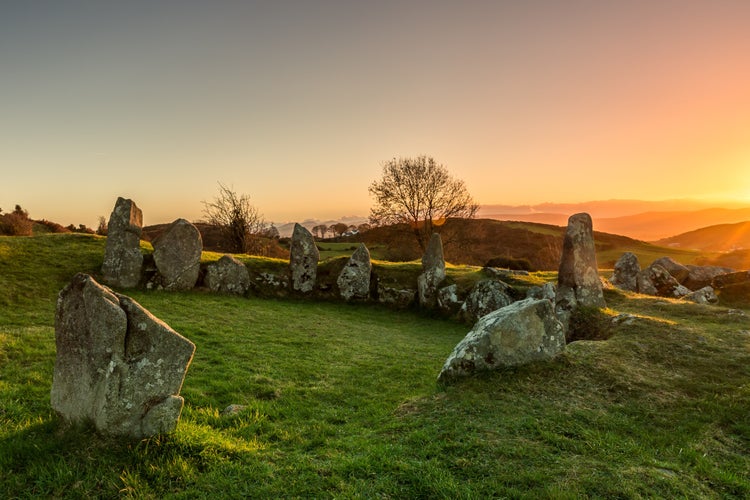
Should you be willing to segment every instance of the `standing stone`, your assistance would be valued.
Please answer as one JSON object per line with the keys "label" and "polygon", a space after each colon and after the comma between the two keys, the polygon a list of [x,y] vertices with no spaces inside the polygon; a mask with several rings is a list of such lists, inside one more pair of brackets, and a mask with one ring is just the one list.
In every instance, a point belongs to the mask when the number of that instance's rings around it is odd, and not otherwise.
{"label": "standing stone", "polygon": [[367,299],[370,289],[370,279],[372,268],[370,254],[364,243],[361,243],[350,258],[347,264],[342,270],[338,277],[337,282],[340,291],[341,297],[346,300],[359,299]]}
{"label": "standing stone", "polygon": [[439,233],[433,233],[430,240],[427,248],[422,258],[422,265],[423,273],[417,278],[419,305],[424,308],[434,308],[437,303],[437,291],[440,284],[446,277],[442,241]]}
{"label": "standing stone", "polygon": [[448,383],[460,377],[467,376],[479,371],[486,371],[525,364],[534,361],[550,359],[565,349],[565,333],[562,325],[556,318],[552,302],[547,300],[525,299],[485,315],[477,321],[473,328],[455,348],[446,361],[438,378],[439,382]]}
{"label": "standing stone", "polygon": [[204,280],[205,284],[211,291],[223,293],[242,295],[250,288],[250,279],[247,267],[240,261],[233,256],[229,255],[224,255],[217,261],[207,265],[206,270],[206,274]]}
{"label": "standing stone", "polygon": [[556,313],[567,331],[571,314],[577,306],[605,308],[606,305],[598,272],[593,234],[592,219],[588,213],[581,213],[570,216],[564,241],[558,276],[558,284],[556,296]]}
{"label": "standing stone", "polygon": [[175,430],[185,400],[179,395],[185,375],[195,350],[195,345],[180,335],[137,303],[128,297],[114,293],[87,275],[79,273],[59,294],[55,319],[56,354],[51,395],[52,408],[66,421],[72,423],[92,422],[97,430],[104,434],[132,437],[138,439]]}
{"label": "standing stone", "polygon": [[480,318],[491,312],[511,304],[513,300],[509,294],[510,290],[510,286],[503,282],[498,280],[481,280],[472,289],[461,308],[460,315],[461,319],[469,323],[473,324]]}
{"label": "standing stone", "polygon": [[140,247],[140,239],[142,231],[142,212],[132,200],[118,197],[108,223],[108,230],[102,267],[103,281],[111,286],[126,288],[131,288],[137,286],[141,279],[143,257]]}
{"label": "standing stone", "polygon": [[638,275],[641,271],[640,263],[637,256],[630,252],[625,252],[614,265],[614,272],[610,282],[616,287],[623,290],[634,292],[638,290],[637,279]]}
{"label": "standing stone", "polygon": [[312,236],[308,230],[299,224],[295,224],[292,236],[290,254],[290,268],[292,279],[292,290],[299,292],[306,293],[310,292],[315,288],[317,276],[317,269],[319,258],[319,252]]}
{"label": "standing stone", "polygon": [[161,286],[168,290],[188,290],[194,287],[198,279],[200,268],[200,260],[202,249],[202,239],[200,233],[196,227],[185,219],[177,219],[153,242],[154,252],[154,259],[158,272],[158,279]]}

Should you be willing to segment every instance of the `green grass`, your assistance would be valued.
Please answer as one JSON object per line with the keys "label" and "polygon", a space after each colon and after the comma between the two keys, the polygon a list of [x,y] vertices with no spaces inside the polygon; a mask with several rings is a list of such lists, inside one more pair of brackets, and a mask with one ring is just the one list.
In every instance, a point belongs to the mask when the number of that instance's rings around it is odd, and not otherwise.
{"label": "green grass", "polygon": [[[499,497],[532,498],[746,498],[750,492],[750,317],[724,308],[695,305],[607,290],[609,309],[637,316],[621,323],[606,342],[575,342],[557,360],[472,378],[451,387],[439,387],[434,381],[447,355],[469,329],[456,323],[428,318],[409,311],[393,312],[377,306],[238,298],[201,293],[127,292],[144,306],[198,345],[182,390],[187,403],[175,433],[132,443],[101,438],[85,428],[65,429],[49,407],[54,348],[53,316],[56,292],[79,270],[95,272],[103,255],[104,239],[78,235],[52,235],[29,238],[0,238],[0,490],[5,497],[258,498],[482,498]],[[449,268],[454,280],[467,283],[481,276],[476,268]],[[248,406],[236,416],[220,416],[221,409],[232,403]],[[419,263],[392,265],[394,274],[412,275]],[[529,285],[553,278],[549,273],[522,278]]]}

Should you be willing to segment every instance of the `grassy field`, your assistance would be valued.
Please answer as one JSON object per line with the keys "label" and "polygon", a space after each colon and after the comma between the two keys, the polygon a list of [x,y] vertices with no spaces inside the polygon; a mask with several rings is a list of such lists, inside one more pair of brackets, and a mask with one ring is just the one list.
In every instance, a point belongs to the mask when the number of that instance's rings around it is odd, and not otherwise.
{"label": "grassy field", "polygon": [[[619,324],[608,342],[574,342],[554,361],[473,378],[446,388],[434,382],[447,355],[468,330],[465,325],[429,318],[412,311],[393,312],[376,306],[223,297],[201,293],[131,292],[127,293],[198,346],[183,388],[186,405],[176,433],[136,442],[107,440],[84,428],[66,429],[50,409],[49,396],[54,358],[54,307],[57,293],[77,271],[96,272],[103,256],[104,239],[82,235],[53,235],[28,238],[0,238],[0,490],[4,497],[257,498],[297,497],[316,498],[582,498],[623,497],[747,498],[750,491],[750,310],[731,310],[609,291],[605,293],[611,312],[636,316]],[[451,269],[452,280],[474,280],[479,270],[463,266]],[[247,405],[238,415],[222,416],[221,410],[231,403]],[[418,265],[414,263],[397,267],[406,277]],[[281,265],[246,257],[247,265]],[[541,281],[553,277],[548,273],[528,278]]]}

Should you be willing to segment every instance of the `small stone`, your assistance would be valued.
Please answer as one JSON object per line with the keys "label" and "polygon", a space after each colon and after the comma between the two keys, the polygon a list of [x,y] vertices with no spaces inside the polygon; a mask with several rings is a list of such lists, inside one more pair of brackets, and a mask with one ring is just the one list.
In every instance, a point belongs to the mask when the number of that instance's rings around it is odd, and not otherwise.
{"label": "small stone", "polygon": [[370,254],[364,243],[361,243],[355,251],[339,275],[337,281],[341,296],[344,300],[365,299],[368,297],[370,288],[370,279],[372,268]]}
{"label": "small stone", "polygon": [[212,291],[216,292],[240,295],[246,293],[250,285],[250,279],[248,269],[243,263],[233,256],[229,255],[224,255],[218,261],[208,264],[204,281],[205,285]]}

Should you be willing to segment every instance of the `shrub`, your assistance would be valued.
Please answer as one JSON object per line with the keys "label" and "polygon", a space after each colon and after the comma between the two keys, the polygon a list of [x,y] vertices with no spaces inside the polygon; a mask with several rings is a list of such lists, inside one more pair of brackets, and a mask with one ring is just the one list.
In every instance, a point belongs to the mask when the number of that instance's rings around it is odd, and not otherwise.
{"label": "shrub", "polygon": [[33,231],[33,222],[28,217],[28,212],[20,207],[19,205],[15,205],[15,210],[11,213],[0,215],[0,234],[15,236],[31,236]]}
{"label": "shrub", "polygon": [[485,267],[489,267],[504,268],[512,270],[533,271],[533,267],[531,263],[528,259],[524,258],[502,257],[497,257],[489,260],[485,265]]}

